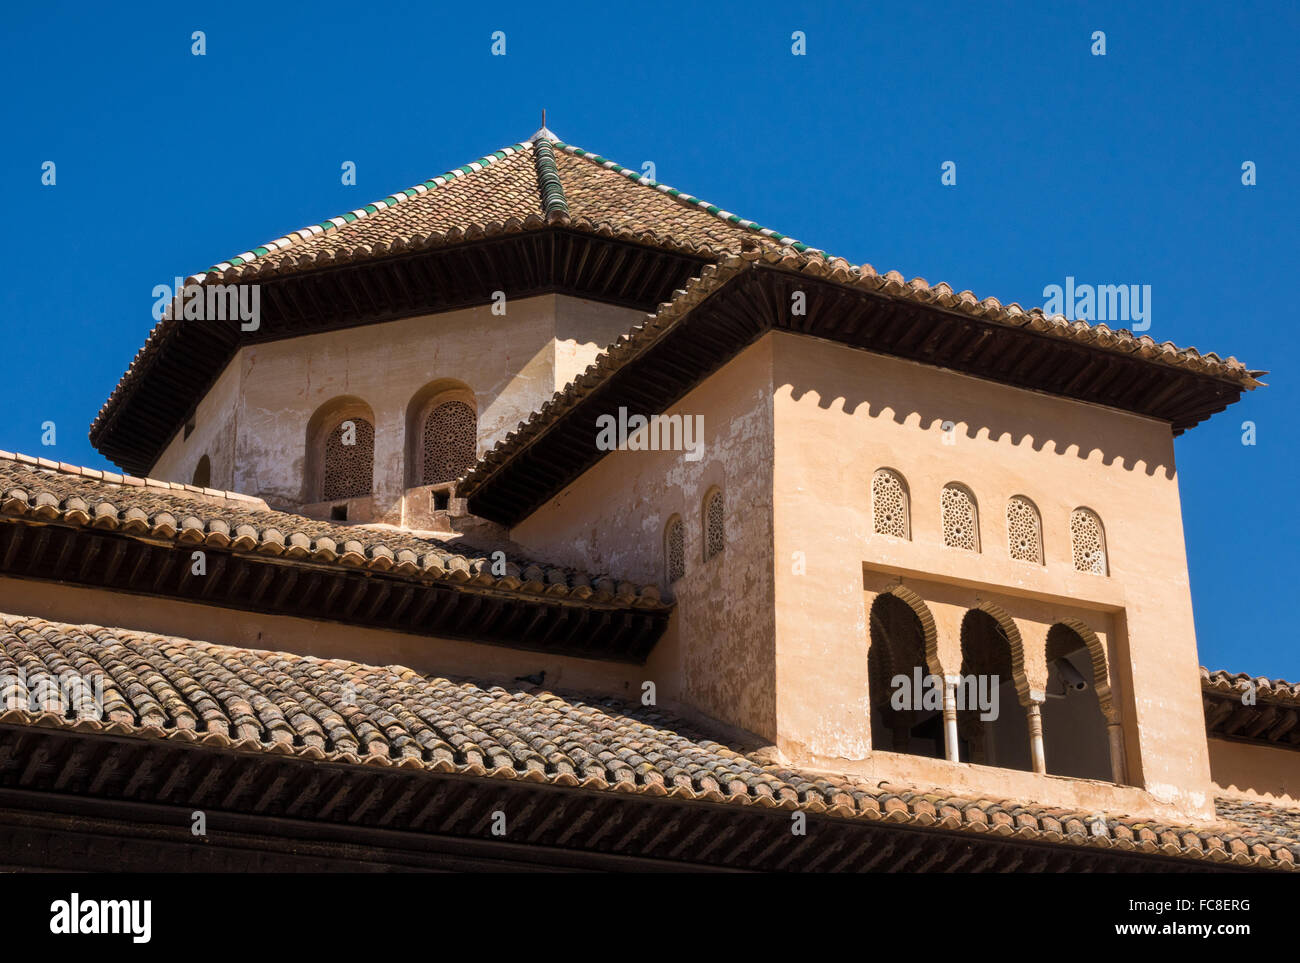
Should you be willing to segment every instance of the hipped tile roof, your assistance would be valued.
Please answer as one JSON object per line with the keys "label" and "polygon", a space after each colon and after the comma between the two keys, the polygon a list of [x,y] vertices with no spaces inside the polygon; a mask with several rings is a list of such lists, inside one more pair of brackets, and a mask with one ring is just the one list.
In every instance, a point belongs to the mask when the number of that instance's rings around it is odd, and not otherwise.
{"label": "hipped tile roof", "polygon": [[[571,145],[541,141],[513,145],[362,207],[267,242],[189,278],[188,283],[246,283],[501,236],[558,227],[712,260],[749,242],[812,250],[798,241]],[[175,302],[153,328],[93,420],[89,433],[96,444],[142,379],[149,377],[165,345],[176,335]]]}
{"label": "hipped tile roof", "polygon": [[907,282],[897,270],[880,274],[869,264],[855,266],[840,258],[827,258],[821,254],[748,245],[738,254],[727,254],[675,293],[675,297],[609,346],[595,361],[491,449],[468,471],[457,491],[471,496],[498,468],[513,459],[585,399],[602,389],[617,372],[638,360],[663,337],[690,316],[692,311],[743,273],[759,265],[963,314],[969,317],[1088,346],[1155,365],[1181,369],[1222,379],[1250,390],[1261,385],[1262,372],[1249,370],[1235,358],[1183,348],[1123,329],[1047,315],[1040,307],[1026,310],[1016,303],[1004,305],[994,297],[980,299],[969,291],[955,292],[944,282],[932,286],[920,277]]}
{"label": "hipped tile roof", "polygon": [[[403,666],[382,666],[241,648],[112,627],[68,624],[0,613],[0,725],[53,727],[109,736],[169,740],[247,753],[273,753],[338,763],[455,773],[722,804],[800,810],[846,820],[884,821],[904,826],[1201,860],[1251,868],[1294,869],[1300,844],[1292,830],[1296,813],[1268,816],[1233,808],[1233,822],[1193,827],[1009,801],[960,797],[765,763],[657,709],[553,692],[533,686],[505,686],[425,675]],[[73,671],[92,688],[102,679],[103,709],[58,696],[60,676]]]}
{"label": "hipped tile roof", "polygon": [[232,550],[458,583],[509,593],[653,608],[663,608],[658,588],[507,555],[504,575],[493,575],[492,555],[452,539],[444,540],[399,530],[333,523],[270,509],[263,500],[242,494],[111,473],[0,450],[0,516],[27,517]]}
{"label": "hipped tile roof", "polygon": [[555,140],[515,144],[348,213],[296,231],[209,268],[205,273],[233,281],[248,273],[245,268],[256,264],[258,276],[282,271],[364,259],[423,246],[437,236],[488,236],[503,232],[509,222],[550,216],[673,241],[703,250],[739,250],[742,239],[755,237],[809,251],[804,244],[585,150]]}
{"label": "hipped tile roof", "polygon": [[1225,670],[1210,670],[1201,666],[1200,671],[1203,691],[1237,698],[1253,689],[1257,699],[1262,701],[1296,706],[1300,706],[1300,684],[1290,683],[1284,680],[1250,675],[1246,673],[1231,673]]}

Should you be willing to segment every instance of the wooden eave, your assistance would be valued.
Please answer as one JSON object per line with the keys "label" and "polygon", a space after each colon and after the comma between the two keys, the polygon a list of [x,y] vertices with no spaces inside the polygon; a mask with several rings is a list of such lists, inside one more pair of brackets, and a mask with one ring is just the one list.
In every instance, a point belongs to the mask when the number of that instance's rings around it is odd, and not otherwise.
{"label": "wooden eave", "polygon": [[[721,870],[807,872],[1221,872],[1241,869],[1230,863],[944,830],[809,814],[804,837],[790,832],[790,813],[779,807],[747,806],[554,785],[525,779],[310,760],[263,750],[243,751],[183,741],[50,726],[3,724],[0,732],[0,869],[203,871],[389,869]],[[191,813],[207,813],[209,837],[191,836]],[[493,813],[507,813],[507,836],[492,835]]]}
{"label": "wooden eave", "polygon": [[1202,690],[1202,697],[1207,733],[1211,737],[1226,740],[1300,751],[1300,705],[1260,697],[1254,704],[1244,704],[1240,693],[1225,693]]}
{"label": "wooden eave", "polygon": [[0,517],[0,576],[62,583],[261,613],[329,621],[431,637],[459,639],[545,653],[641,664],[666,628],[671,606],[648,607],[514,591],[423,575],[409,575],[204,546],[206,575],[192,575],[192,554],[197,546],[156,538],[24,518]]}
{"label": "wooden eave", "polygon": [[255,275],[240,282],[261,284],[259,330],[243,333],[237,321],[167,321],[156,347],[145,351],[92,431],[89,438],[99,451],[129,473],[146,476],[172,437],[178,432],[240,347],[492,303],[495,291],[504,291],[511,301],[553,292],[650,312],[710,261],[706,257],[563,227],[549,226],[542,229],[480,239],[386,258],[262,278]]}
{"label": "wooden eave", "polygon": [[[758,263],[737,274],[592,388],[519,449],[508,451],[500,464],[486,470],[482,462],[462,488],[472,513],[509,526],[521,521],[582,474],[606,454],[596,448],[595,418],[623,407],[646,415],[662,412],[759,337],[773,330],[819,337],[854,347],[989,379],[1005,384],[1128,411],[1168,422],[1175,435],[1239,399],[1241,384],[1019,327],[1013,327],[913,300],[864,290]],[[803,292],[806,315],[791,314],[794,292]]]}

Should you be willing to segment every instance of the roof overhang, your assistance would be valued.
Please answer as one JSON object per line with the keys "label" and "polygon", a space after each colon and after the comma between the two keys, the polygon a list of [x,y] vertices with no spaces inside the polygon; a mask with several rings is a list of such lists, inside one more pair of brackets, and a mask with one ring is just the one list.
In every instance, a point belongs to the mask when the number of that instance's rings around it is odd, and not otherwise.
{"label": "roof overhang", "polygon": [[257,330],[242,331],[240,321],[197,321],[166,317],[159,322],[91,426],[90,440],[101,453],[130,473],[145,476],[241,346],[492,303],[496,291],[505,291],[512,300],[556,292],[647,312],[717,257],[711,250],[644,232],[622,231],[564,217],[531,217],[524,221],[513,220],[492,230],[456,231],[310,259],[299,258],[268,265],[256,262],[191,280],[193,284],[259,284],[260,310]]}
{"label": "roof overhang", "polygon": [[[592,367],[483,458],[457,486],[474,514],[508,525],[515,525],[607,454],[597,448],[596,418],[623,407],[647,415],[664,411],[747,346],[770,331],[784,331],[832,340],[849,346],[940,367],[1018,387],[1125,410],[1168,422],[1175,435],[1224,408],[1258,383],[1239,363],[1177,350],[1129,334],[1062,319],[951,294],[945,285],[933,289],[832,264],[820,257],[764,255],[753,250],[708,268],[666,307],[611,348]],[[801,292],[806,314],[791,312],[794,293]]]}
{"label": "roof overhang", "polygon": [[[539,584],[510,591],[477,582],[469,572],[407,574],[359,567],[337,559],[328,563],[259,553],[257,545],[239,546],[237,540],[196,538],[165,515],[134,527],[99,528],[76,506],[47,521],[10,498],[0,515],[0,576],[61,583],[289,617],[309,618],[430,637],[465,640],[561,655],[635,663],[642,663],[667,626],[672,607],[645,599],[561,599]],[[205,572],[195,575],[193,553],[203,550]]]}
{"label": "roof overhang", "polygon": [[1300,696],[1297,687],[1283,681],[1230,674],[1222,671],[1211,673],[1202,668],[1202,697],[1207,734],[1214,738],[1296,751],[1300,751]]}
{"label": "roof overhang", "polygon": [[[596,870],[709,869],[765,871],[1044,872],[1077,871],[1218,872],[1257,868],[1247,860],[1172,857],[1127,846],[1072,845],[1058,837],[1029,841],[1017,833],[976,833],[809,813],[804,834],[791,833],[788,807],[732,804],[554,784],[544,780],[430,771],[369,759],[343,763],[308,759],[293,753],[211,746],[183,731],[137,737],[103,726],[11,710],[0,715],[0,832],[11,842],[4,860],[38,869],[262,870],[338,869],[358,861],[392,868],[491,869],[542,867]],[[191,810],[221,811],[222,829],[207,839],[191,836]],[[492,836],[493,812],[510,812],[509,837]]]}

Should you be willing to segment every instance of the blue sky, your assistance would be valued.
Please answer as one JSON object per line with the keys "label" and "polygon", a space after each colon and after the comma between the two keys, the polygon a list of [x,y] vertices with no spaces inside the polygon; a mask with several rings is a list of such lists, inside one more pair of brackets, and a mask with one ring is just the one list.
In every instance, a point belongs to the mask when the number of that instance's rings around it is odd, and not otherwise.
{"label": "blue sky", "polygon": [[[0,178],[9,225],[0,235],[8,282],[0,286],[6,376],[0,383],[0,447],[108,468],[86,439],[87,426],[151,328],[152,288],[530,136],[544,106],[557,136],[634,168],[653,160],[658,179],[838,255],[1026,305],[1043,304],[1043,286],[1074,276],[1082,282],[1151,284],[1152,337],[1231,355],[1271,372],[1267,387],[1178,440],[1177,452],[1201,660],[1211,666],[1300,679],[1293,609],[1300,521],[1294,490],[1297,394],[1289,327],[1300,209],[1294,166],[1300,147],[1294,41],[1300,30],[1296,4],[752,4],[382,4],[315,2],[219,8],[199,4],[10,6],[0,40],[4,133]],[[357,163],[358,186],[341,186],[340,164]],[[57,423],[57,446],[41,447],[42,422]],[[941,163],[956,162],[957,186],[940,185]],[[41,186],[41,164],[57,163],[57,185]],[[191,55],[192,31],[206,32],[206,56]],[[1243,420],[1257,423],[1257,445],[1241,444]],[[1106,57],[1091,55],[1093,31],[1106,32]],[[491,34],[505,31],[506,56],[491,56]],[[1256,163],[1257,185],[1241,184],[1242,162]],[[791,55],[793,31],[805,32],[807,55]]]}

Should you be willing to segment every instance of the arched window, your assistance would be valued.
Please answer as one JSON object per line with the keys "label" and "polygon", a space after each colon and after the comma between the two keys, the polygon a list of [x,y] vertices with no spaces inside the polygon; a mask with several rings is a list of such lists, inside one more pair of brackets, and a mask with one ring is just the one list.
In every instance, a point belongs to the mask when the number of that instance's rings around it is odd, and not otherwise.
{"label": "arched window", "polygon": [[[1114,775],[1106,718],[1097,691],[1093,658],[1089,645],[1074,627],[1058,622],[1050,627],[1046,641],[1046,656],[1048,668],[1046,698],[1042,711],[1046,767],[1049,774],[1110,781]],[[1093,644],[1102,649],[1093,634]]]}
{"label": "arched window", "polygon": [[374,478],[375,416],[370,406],[361,398],[354,396],[338,396],[320,405],[307,422],[302,501],[306,503],[334,502],[372,494]]}
{"label": "arched window", "polygon": [[958,687],[956,692],[959,752],[960,761],[1011,769],[1033,771],[1029,726],[1025,713],[1014,711],[1018,700],[1014,676],[1012,645],[1006,628],[998,618],[983,610],[971,609],[964,616],[960,629],[961,665]]}
{"label": "arched window", "polygon": [[192,483],[195,487],[211,488],[211,468],[209,456],[205,454],[201,456],[193,474]]}
{"label": "arched window", "polygon": [[475,461],[477,426],[475,411],[468,403],[458,400],[449,400],[437,404],[430,409],[423,426],[422,473],[422,484],[427,485],[452,481],[460,477]]}
{"label": "arched window", "polygon": [[873,475],[871,489],[874,533],[910,539],[910,526],[907,488],[900,474],[888,468],[881,468]]}
{"label": "arched window", "polygon": [[1040,514],[1032,501],[1025,497],[1017,495],[1012,497],[1007,504],[1006,515],[1010,558],[1040,565],[1044,564]]}
{"label": "arched window", "polygon": [[364,496],[371,493],[373,484],[374,427],[371,422],[358,415],[340,421],[326,437],[323,457],[321,500],[326,501]]}
{"label": "arched window", "polygon": [[941,494],[941,511],[944,544],[949,547],[975,552],[980,551],[977,508],[973,494],[964,486],[955,483],[951,483],[943,487]]}
{"label": "arched window", "polygon": [[1071,513],[1070,527],[1074,566],[1079,571],[1103,575],[1108,574],[1107,558],[1104,532],[1100,518],[1092,510],[1080,507]]}
{"label": "arched window", "polygon": [[664,537],[664,550],[666,577],[670,585],[684,576],[685,566],[684,524],[679,516],[673,516],[666,525]]}
{"label": "arched window", "polygon": [[704,544],[704,558],[706,562],[722,552],[725,546],[725,526],[723,492],[715,488],[705,497],[703,516]]}
{"label": "arched window", "polygon": [[[926,659],[925,631],[917,609],[897,595],[885,593],[876,597],[869,612],[867,661],[871,738],[872,749],[943,759],[945,755],[945,737],[941,698],[925,697],[934,684]],[[921,680],[921,690],[914,689],[915,680]],[[918,600],[920,612],[927,611]]]}
{"label": "arched window", "polygon": [[473,466],[477,456],[479,403],[474,392],[465,382],[449,378],[440,378],[426,384],[412,395],[406,408],[404,441],[405,459],[403,477],[406,488],[453,482]]}

